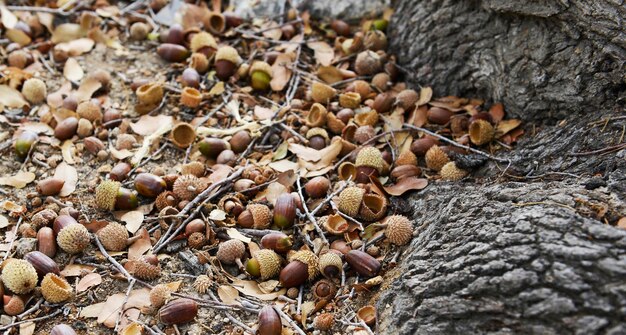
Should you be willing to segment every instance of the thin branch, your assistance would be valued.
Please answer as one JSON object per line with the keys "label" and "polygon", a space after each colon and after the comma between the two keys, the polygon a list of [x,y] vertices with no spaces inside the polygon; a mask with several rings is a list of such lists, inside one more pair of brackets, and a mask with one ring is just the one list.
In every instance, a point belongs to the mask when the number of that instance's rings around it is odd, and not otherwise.
{"label": "thin branch", "polygon": [[97,235],[94,234],[94,238],[98,247],[100,251],[109,261],[109,262],[113,264],[118,271],[119,272],[125,276],[129,282],[136,280],[133,276],[130,275],[126,269],[109,254],[108,253],[103,246],[99,239]]}

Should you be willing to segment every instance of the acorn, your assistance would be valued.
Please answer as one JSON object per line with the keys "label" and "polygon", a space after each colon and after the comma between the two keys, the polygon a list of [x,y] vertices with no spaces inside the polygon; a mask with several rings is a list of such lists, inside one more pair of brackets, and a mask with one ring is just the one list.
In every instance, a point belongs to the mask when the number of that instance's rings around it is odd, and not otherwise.
{"label": "acorn", "polygon": [[93,129],[94,129],[92,124],[89,120],[81,118],[82,119],[79,119],[76,133],[80,138],[84,138],[92,135],[93,133]]}
{"label": "acorn", "polygon": [[196,302],[190,299],[183,298],[179,298],[168,303],[159,310],[158,317],[161,322],[167,325],[176,324],[181,324],[189,322],[194,320],[197,315],[198,311],[198,306]]}
{"label": "acorn", "polygon": [[138,208],[138,199],[136,193],[132,191],[125,188],[119,187],[117,195],[115,201],[115,209],[122,210],[132,210]]}
{"label": "acorn", "polygon": [[6,295],[2,298],[4,299],[3,304],[4,302],[4,311],[7,315],[11,316],[15,316],[24,312],[25,308],[25,304],[22,298],[21,299],[18,295],[14,295],[10,297]]}
{"label": "acorn", "polygon": [[172,130],[170,136],[173,143],[177,146],[181,148],[186,148],[194,142],[196,137],[196,133],[194,127],[188,123],[184,122],[180,122],[175,125]]}
{"label": "acorn", "polygon": [[434,144],[426,153],[425,158],[427,167],[432,170],[439,171],[445,164],[449,162],[449,158],[447,154],[438,146]]}
{"label": "acorn", "polygon": [[337,292],[337,288],[335,284],[331,280],[325,279],[321,279],[314,284],[311,289],[311,292],[316,300],[332,300]]}
{"label": "acorn", "polygon": [[30,151],[33,144],[37,141],[38,137],[37,133],[29,130],[25,130],[19,135],[15,142],[14,149],[15,147],[15,152],[17,156],[20,160],[24,160],[28,155]]}
{"label": "acorn", "polygon": [[60,270],[58,264],[52,259],[45,254],[41,252],[37,251],[32,251],[23,256],[25,260],[32,264],[38,274],[39,278],[43,278],[46,274],[51,273],[55,274],[60,275]]}
{"label": "acorn", "polygon": [[469,174],[468,173],[468,172],[462,169],[458,168],[455,162],[448,162],[441,168],[440,173],[443,180],[452,181],[456,181],[460,180]]}
{"label": "acorn", "polygon": [[189,235],[188,234],[187,242],[188,246],[192,249],[196,249],[198,250],[202,248],[206,243],[207,242],[205,233],[201,232],[194,232]]}
{"label": "acorn", "polygon": [[241,153],[245,151],[250,143],[251,143],[252,139],[248,131],[243,130],[239,130],[241,131],[236,132],[230,140],[229,142],[230,144],[231,150],[236,153]]}
{"label": "acorn", "polygon": [[446,109],[438,107],[431,107],[427,112],[427,117],[429,122],[440,125],[444,125],[448,123],[453,115],[454,114],[450,111]]}
{"label": "acorn", "polygon": [[377,95],[374,101],[373,105],[373,109],[380,113],[384,114],[390,112],[392,107],[393,107],[393,103],[395,99],[391,93],[382,93]]}
{"label": "acorn", "polygon": [[197,89],[189,86],[182,89],[180,100],[180,103],[184,106],[191,108],[197,108],[202,101],[202,93]]}
{"label": "acorn", "polygon": [[152,307],[159,308],[163,306],[171,297],[171,290],[165,283],[156,285],[150,290],[149,297]]}
{"label": "acorn", "polygon": [[393,215],[385,218],[384,224],[386,227],[384,234],[391,243],[400,246],[405,245],[411,241],[413,232],[413,225],[407,217],[400,215]]}
{"label": "acorn", "polygon": [[69,117],[58,123],[56,127],[55,126],[54,135],[55,137],[62,141],[72,138],[76,133],[78,125],[78,119],[74,117]]}
{"label": "acorn", "polygon": [[76,335],[77,333],[69,326],[65,324],[58,324],[51,329],[50,334],[51,335]]}
{"label": "acorn", "polygon": [[218,164],[222,164],[232,166],[234,166],[237,160],[237,156],[236,155],[232,150],[228,149],[225,149],[227,150],[224,150],[217,156],[216,161]]}
{"label": "acorn", "polygon": [[167,43],[163,43],[157,47],[157,53],[160,57],[166,61],[171,62],[181,62],[188,58],[190,54],[189,50],[187,50],[184,46],[176,44]]}
{"label": "acorn", "polygon": [[266,205],[260,204],[248,204],[245,210],[238,216],[237,223],[241,226],[246,228],[265,229],[269,227],[272,221],[273,216],[271,211]]}
{"label": "acorn", "polygon": [[235,239],[230,240],[226,241],[219,244],[218,249],[216,256],[220,262],[227,264],[238,264],[239,268],[243,269],[243,265],[240,259],[244,256],[245,250],[245,246],[242,241]]}
{"label": "acorn", "polygon": [[43,279],[41,285],[41,292],[44,298],[47,302],[54,303],[60,303],[69,300],[73,295],[73,290],[70,284],[63,278],[53,273],[48,273]]}
{"label": "acorn", "polygon": [[35,78],[30,78],[25,81],[22,87],[22,93],[24,97],[29,102],[33,104],[37,104],[41,103],[46,99],[47,95],[47,89],[45,83],[41,79]]}
{"label": "acorn", "polygon": [[252,258],[248,260],[245,267],[247,272],[251,275],[256,277],[260,277],[264,281],[274,277],[279,274],[281,267],[282,259],[277,253],[272,250],[268,249],[262,249],[256,251],[252,253]]}
{"label": "acorn", "polygon": [[84,101],[77,105],[76,111],[80,118],[89,120],[90,122],[99,123],[102,121],[103,116],[101,107],[99,103],[94,102],[90,100],[91,101]]}
{"label": "acorn", "polygon": [[116,149],[119,150],[129,150],[133,148],[137,143],[136,139],[133,135],[129,134],[119,134],[116,141]]}
{"label": "acorn", "polygon": [[123,209],[135,209],[138,205],[138,200],[135,194],[129,190],[121,187],[119,182],[112,180],[106,180],[101,182],[96,189],[95,200],[97,207],[102,210],[112,211],[114,208]]}
{"label": "acorn", "polygon": [[330,26],[337,34],[339,36],[349,37],[351,33],[350,28],[350,27],[345,21],[337,19],[336,19],[331,22]]}
{"label": "acorn", "polygon": [[424,137],[413,141],[411,145],[410,149],[414,154],[418,156],[422,156],[425,155],[428,150],[433,146],[437,144],[437,141],[431,137]]}
{"label": "acorn", "polygon": [[418,176],[421,174],[421,170],[418,166],[412,165],[402,165],[394,167],[390,174],[390,176],[396,180],[402,180],[400,179],[411,177]]}
{"label": "acorn", "polygon": [[135,177],[134,186],[138,193],[146,197],[153,198],[157,197],[158,195],[166,189],[166,182],[160,177],[153,174],[147,173],[140,173]]}
{"label": "acorn", "polygon": [[360,107],[361,100],[361,96],[358,93],[354,92],[347,92],[339,95],[339,102],[341,106],[345,108],[356,109]]}
{"label": "acorn", "polygon": [[362,251],[358,250],[350,250],[345,256],[346,261],[355,271],[361,275],[368,277],[372,277],[378,274],[381,268],[380,262],[368,254]]}
{"label": "acorn", "polygon": [[107,110],[106,110],[103,115],[102,121],[105,128],[110,129],[117,127],[122,123],[122,117],[121,113],[117,110],[112,108]]}
{"label": "acorn", "polygon": [[417,159],[416,155],[412,152],[408,150],[401,152],[396,159],[397,160],[393,163],[397,166],[408,165],[417,165]]}
{"label": "acorn", "polygon": [[225,18],[227,26],[233,28],[237,27],[242,24],[244,23],[243,18],[242,18],[233,12],[231,11],[226,11],[221,14],[225,16]]}
{"label": "acorn", "polygon": [[409,89],[405,89],[397,94],[395,101],[395,105],[399,106],[405,110],[409,110],[414,107],[419,99],[419,94],[415,90]]}
{"label": "acorn", "polygon": [[375,110],[371,110],[366,112],[361,112],[355,115],[354,120],[355,124],[359,126],[363,126],[367,125],[374,126],[378,123],[379,117],[379,113]]}
{"label": "acorn", "polygon": [[155,204],[158,210],[160,211],[169,206],[175,206],[180,202],[174,193],[174,192],[170,191],[166,191],[161,193],[156,197]]}
{"label": "acorn", "polygon": [[355,63],[355,69],[356,73],[362,76],[373,75],[381,71],[382,66],[380,56],[374,52],[370,50],[366,50],[358,54]]}
{"label": "acorn", "polygon": [[368,141],[377,134],[375,128],[370,125],[365,125],[357,128],[354,134],[354,139],[357,143],[362,144],[366,143]]}
{"label": "acorn", "polygon": [[222,151],[228,149],[229,144],[228,146],[227,142],[221,139],[208,137],[199,142],[198,147],[199,151],[204,155],[209,158],[215,159]]}
{"label": "acorn", "polygon": [[377,30],[384,31],[387,29],[389,22],[388,20],[384,19],[377,19],[379,20],[374,20],[371,25],[372,28]]}
{"label": "acorn", "polygon": [[267,305],[263,307],[259,313],[258,320],[258,327],[256,331],[257,335],[282,335],[282,327],[281,318],[272,306]]}
{"label": "acorn", "polygon": [[9,66],[14,67],[21,69],[25,68],[33,62],[33,58],[31,54],[23,50],[20,49],[10,52],[7,58],[7,62]]}
{"label": "acorn", "polygon": [[53,223],[57,216],[58,216],[57,213],[50,209],[45,209],[39,212],[38,212],[31,217],[31,222],[30,222],[36,230],[45,226],[47,226]]}
{"label": "acorn", "polygon": [[335,322],[333,313],[322,313],[314,318],[313,323],[313,327],[318,330],[323,331],[327,331],[331,329],[334,325]]}
{"label": "acorn", "polygon": [[57,242],[61,249],[70,254],[76,254],[82,252],[89,245],[91,241],[91,237],[86,227],[78,223],[73,223],[61,228],[57,236]]}
{"label": "acorn", "polygon": [[348,245],[347,244],[345,240],[338,239],[338,240],[333,241],[330,246],[331,250],[335,250],[339,252],[344,255],[351,250],[350,246]]}
{"label": "acorn", "polygon": [[182,44],[184,41],[184,35],[183,28],[180,24],[176,23],[174,23],[169,28],[164,36],[164,42],[174,44]]}
{"label": "acorn", "polygon": [[477,145],[482,145],[488,143],[493,139],[495,134],[495,130],[493,126],[487,121],[479,119],[472,122],[469,127],[469,134],[471,142]]}
{"label": "acorn", "polygon": [[343,265],[341,257],[335,252],[328,252],[320,256],[319,261],[319,269],[322,274],[327,277],[331,278],[335,278],[341,275],[342,267]]}
{"label": "acorn", "polygon": [[[363,80],[356,80],[347,87],[347,90],[352,91],[359,94],[361,98],[361,101],[364,101],[369,98],[372,92],[372,90],[369,83]],[[344,122],[346,122],[345,119]]]}
{"label": "acorn", "polygon": [[177,178],[173,185],[172,189],[177,198],[181,200],[191,201],[199,194],[203,191],[208,187],[207,183],[202,179],[196,177],[192,175],[184,175],[178,178]]}
{"label": "acorn", "polygon": [[37,232],[38,251],[52,258],[56,255],[56,243],[55,239],[54,232],[51,228],[47,227],[41,227]]}
{"label": "acorn", "polygon": [[145,23],[141,22],[134,22],[130,27],[130,36],[132,40],[139,41],[145,40],[148,35],[150,31],[150,27]]}
{"label": "acorn", "polygon": [[128,244],[129,236],[128,229],[127,231],[126,227],[118,223],[110,222],[104,227],[97,231],[97,235],[102,244],[106,250],[111,251],[121,251],[125,250]]}
{"label": "acorn", "polygon": [[274,206],[273,217],[273,221],[275,225],[282,229],[290,228],[293,224],[296,216],[296,212],[295,203],[293,197],[288,193],[283,193],[279,195]]}
{"label": "acorn", "polygon": [[203,53],[193,52],[189,60],[189,66],[194,69],[198,72],[201,73],[206,73],[209,68],[209,61],[206,56],[207,55],[201,54]]}
{"label": "acorn", "polygon": [[287,288],[298,287],[306,282],[308,275],[308,265],[300,261],[293,261],[288,264],[285,268],[281,270],[280,275],[280,281],[283,286]]}
{"label": "acorn", "polygon": [[198,292],[202,294],[203,294],[207,293],[210,288],[212,284],[212,280],[206,275],[201,275],[196,278],[196,279],[193,284],[194,289]]}
{"label": "acorn", "polygon": [[365,48],[373,51],[386,50],[388,45],[388,40],[386,36],[382,31],[378,30],[371,30],[366,33],[363,41]]}
{"label": "acorn", "polygon": [[2,279],[4,286],[13,292],[19,294],[26,294],[33,290],[37,286],[38,276],[36,270],[32,264],[25,260],[19,259],[11,259],[6,262],[2,269]]}
{"label": "acorn", "polygon": [[314,81],[311,88],[311,96],[314,101],[321,104],[326,104],[336,96],[337,92],[335,89],[330,86],[318,81]]}
{"label": "acorn", "polygon": [[355,164],[357,171],[356,181],[360,183],[370,183],[369,176],[377,177],[382,174],[385,164],[382,154],[377,148],[373,147],[365,147],[360,150],[357,156]]}
{"label": "acorn", "polygon": [[326,143],[329,139],[328,133],[322,128],[317,127],[308,130],[305,136],[309,142],[309,147],[314,148],[312,149],[320,150],[326,147]]}
{"label": "acorn", "polygon": [[205,171],[205,167],[203,163],[197,161],[193,161],[193,162],[188,163],[181,166],[181,174],[185,175],[188,174],[193,175],[197,177],[201,177],[204,176]]}
{"label": "acorn", "polygon": [[384,92],[388,90],[390,85],[391,79],[389,75],[386,73],[382,72],[377,74],[371,79],[371,83],[373,87],[377,88],[379,91]]}
{"label": "acorn", "polygon": [[137,88],[136,93],[138,102],[145,105],[156,106],[160,103],[163,98],[164,93],[162,83],[152,82],[154,83],[148,83],[141,86]]}
{"label": "acorn", "polygon": [[255,61],[250,68],[249,71],[251,83],[252,88],[256,90],[261,90],[261,91],[269,89],[272,76],[272,70],[271,66],[267,63],[262,61]]}
{"label": "acorn", "polygon": [[317,176],[308,181],[305,185],[305,190],[308,195],[312,198],[319,198],[324,197],[327,193],[330,187],[330,182],[328,178],[321,176]]}
{"label": "acorn", "polygon": [[318,103],[314,103],[310,108],[309,112],[306,119],[306,125],[310,127],[320,127],[326,124],[328,111],[324,106]]}
{"label": "acorn", "polygon": [[357,187],[348,187],[341,192],[339,196],[338,209],[345,214],[352,217],[356,217],[359,211],[361,204],[365,191],[364,189]]}
{"label": "acorn", "polygon": [[185,235],[189,236],[193,233],[198,232],[205,232],[206,230],[206,226],[205,222],[201,219],[194,219],[185,226]]}
{"label": "acorn", "polygon": [[296,261],[302,262],[308,266],[308,280],[314,280],[319,272],[319,258],[313,252],[306,250],[300,250],[290,255],[289,259],[290,263]]}
{"label": "acorn", "polygon": [[293,244],[292,238],[283,233],[278,232],[272,233],[264,235],[261,239],[260,243],[263,248],[267,249],[271,249],[279,253],[285,253],[290,250]]}
{"label": "acorn", "polygon": [[218,47],[216,42],[214,38],[210,33],[201,31],[201,32],[194,34],[190,41],[190,46],[191,50],[195,53],[200,53],[204,54],[207,58],[211,58],[215,53]]}
{"label": "acorn", "polygon": [[221,46],[217,51],[215,58],[215,67],[216,75],[221,81],[226,81],[237,72],[237,66],[241,60],[237,51],[237,50],[232,47],[228,46]]}
{"label": "acorn", "polygon": [[42,180],[38,182],[36,186],[36,190],[40,195],[47,196],[55,195],[59,193],[64,185],[65,181],[54,177],[50,177]]}
{"label": "acorn", "polygon": [[125,180],[127,178],[128,174],[132,168],[131,165],[125,162],[120,162],[114,166],[111,170],[109,174],[109,177],[111,180],[120,182]]}
{"label": "acorn", "polygon": [[373,326],[376,322],[376,310],[374,306],[370,305],[366,305],[358,310],[357,313],[357,317],[364,322],[369,326]]}

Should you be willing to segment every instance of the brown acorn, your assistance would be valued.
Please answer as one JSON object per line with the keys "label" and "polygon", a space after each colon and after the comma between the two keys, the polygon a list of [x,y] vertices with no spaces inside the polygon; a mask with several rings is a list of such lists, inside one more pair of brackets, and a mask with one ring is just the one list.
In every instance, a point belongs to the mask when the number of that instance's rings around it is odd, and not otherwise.
{"label": "brown acorn", "polygon": [[25,304],[22,298],[17,295],[10,296],[4,295],[3,297],[4,311],[7,315],[11,316],[15,316],[24,312],[25,308]]}
{"label": "brown acorn", "polygon": [[166,182],[160,177],[153,174],[147,173],[141,173],[136,176],[134,184],[135,188],[139,194],[151,198],[155,198],[166,189]]}
{"label": "brown acorn", "polygon": [[296,210],[294,200],[292,196],[288,193],[282,193],[277,199],[274,207],[273,216],[273,221],[275,225],[282,229],[290,228],[293,224],[296,216]]}
{"label": "brown acorn", "polygon": [[198,150],[204,155],[209,158],[215,159],[221,152],[229,148],[229,146],[226,141],[218,138],[212,138],[208,137],[199,142],[198,146]]}
{"label": "brown acorn", "polygon": [[52,259],[43,253],[38,251],[32,251],[24,255],[24,259],[33,265],[40,279],[42,279],[45,275],[49,273],[53,273],[60,276],[60,270],[58,264]]}
{"label": "brown acorn", "polygon": [[308,195],[313,198],[319,198],[324,197],[327,193],[330,187],[330,182],[327,177],[319,176],[311,179],[305,185],[305,190]]}
{"label": "brown acorn", "polygon": [[285,253],[290,250],[293,244],[292,238],[283,233],[277,232],[273,233],[267,234],[262,237],[260,242],[262,247],[267,249],[271,249],[277,252],[281,253]]}
{"label": "brown acorn", "polygon": [[237,64],[241,61],[239,56],[237,50],[232,47],[228,46],[221,46],[217,51],[215,58],[215,67],[216,75],[221,81],[226,81],[232,76],[236,73],[237,68]]}
{"label": "brown acorn", "polygon": [[347,37],[351,35],[350,27],[345,21],[337,19],[336,19],[331,22],[330,27],[338,34],[336,35]]}
{"label": "brown acorn", "polygon": [[355,271],[361,275],[368,277],[372,277],[378,274],[381,268],[380,262],[368,254],[362,251],[358,250],[350,250],[345,256],[346,261]]}
{"label": "brown acorn", "polygon": [[54,177],[50,177],[45,179],[38,182],[36,186],[36,190],[40,195],[47,196],[55,195],[59,193],[64,185],[65,181]]}
{"label": "brown acorn", "polygon": [[331,281],[327,279],[321,279],[315,283],[311,289],[313,295],[316,300],[324,299],[327,300],[331,300],[335,295],[337,291],[336,285]]}
{"label": "brown acorn", "polygon": [[69,326],[65,324],[58,324],[51,329],[50,334],[51,335],[76,335],[77,333]]}
{"label": "brown acorn", "polygon": [[311,96],[313,100],[317,103],[325,104],[334,98],[337,93],[335,89],[330,86],[320,82],[316,81],[312,83],[311,92]]}
{"label": "brown acorn", "polygon": [[78,119],[74,117],[68,117],[56,125],[54,133],[55,137],[63,141],[72,138],[76,133],[78,126]]}
{"label": "brown acorn", "polygon": [[230,140],[229,142],[230,144],[231,150],[236,153],[241,153],[245,151],[250,143],[251,143],[252,139],[248,131],[242,130],[237,132],[236,132]]}
{"label": "brown acorn", "polygon": [[435,124],[444,125],[451,121],[450,120],[453,114],[452,112],[446,109],[438,107],[432,107],[428,110],[427,115],[428,121]]}
{"label": "brown acorn", "polygon": [[380,72],[382,66],[380,56],[374,52],[370,50],[366,50],[358,54],[355,63],[355,71],[360,75],[365,76],[369,75],[373,75]]}
{"label": "brown acorn", "polygon": [[55,256],[57,248],[53,230],[48,227],[41,227],[37,232],[38,251],[46,255],[51,258]]}
{"label": "brown acorn", "polygon": [[320,271],[324,276],[332,278],[339,276],[341,273],[343,265],[341,258],[336,252],[330,251],[320,256],[319,265]]}
{"label": "brown acorn", "polygon": [[189,322],[193,320],[197,316],[198,310],[198,306],[196,302],[190,299],[181,298],[172,301],[168,303],[159,310],[158,317],[161,322],[168,325],[175,324],[181,324]]}
{"label": "brown acorn", "polygon": [[112,180],[120,182],[125,180],[127,178],[128,174],[132,168],[131,165],[125,162],[120,162],[114,166],[109,174],[109,178]]}
{"label": "brown acorn", "polygon": [[199,88],[201,79],[199,74],[197,70],[193,68],[186,68],[181,75],[181,83],[184,87],[188,87]]}
{"label": "brown acorn", "polygon": [[280,271],[280,281],[283,286],[287,288],[293,287],[297,287],[305,283],[308,277],[308,266],[304,263],[300,261],[292,261]]}
{"label": "brown acorn", "polygon": [[377,148],[373,147],[365,147],[359,151],[356,160],[355,164],[357,171],[356,181],[360,183],[370,183],[369,176],[377,177],[382,174],[385,164],[385,163],[382,157],[382,153]]}
{"label": "brown acorn", "polygon": [[256,331],[256,335],[281,335],[282,331],[282,327],[281,318],[272,306],[264,306],[259,313],[258,320],[258,327]]}
{"label": "brown acorn", "polygon": [[244,255],[245,251],[245,246],[242,241],[236,239],[232,239],[221,243],[220,242],[216,256],[221,263],[228,264],[237,264],[241,268],[243,268],[243,264],[241,263],[241,259]]}
{"label": "brown acorn", "polygon": [[24,160],[30,152],[32,146],[38,138],[37,133],[29,130],[24,130],[18,137],[15,142],[14,148],[17,156],[20,160]]}
{"label": "brown acorn", "polygon": [[190,53],[184,46],[176,44],[168,43],[163,43],[157,47],[157,54],[163,59],[169,62],[180,62],[184,60],[189,57]]}
{"label": "brown acorn", "polygon": [[269,249],[262,249],[252,253],[253,257],[247,261],[245,268],[248,273],[253,276],[258,277],[265,281],[266,280],[274,277],[279,274],[282,261],[281,257],[274,251]]}
{"label": "brown acorn", "polygon": [[238,216],[237,223],[241,226],[246,228],[265,229],[269,227],[272,221],[273,216],[271,211],[266,205],[260,204],[248,204],[247,208]]}
{"label": "brown acorn", "polygon": [[417,156],[424,156],[431,147],[437,144],[437,140],[436,140],[431,137],[424,137],[413,141],[411,145],[411,149],[410,150]]}

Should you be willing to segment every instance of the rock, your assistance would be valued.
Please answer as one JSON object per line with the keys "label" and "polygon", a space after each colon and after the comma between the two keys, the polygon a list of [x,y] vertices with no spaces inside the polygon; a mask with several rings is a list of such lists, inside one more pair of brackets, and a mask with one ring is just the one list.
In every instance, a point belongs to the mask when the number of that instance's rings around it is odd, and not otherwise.
{"label": "rock", "polygon": [[22,257],[29,252],[33,251],[37,249],[37,239],[35,238],[20,238],[16,243],[16,256],[20,258],[24,258]]}

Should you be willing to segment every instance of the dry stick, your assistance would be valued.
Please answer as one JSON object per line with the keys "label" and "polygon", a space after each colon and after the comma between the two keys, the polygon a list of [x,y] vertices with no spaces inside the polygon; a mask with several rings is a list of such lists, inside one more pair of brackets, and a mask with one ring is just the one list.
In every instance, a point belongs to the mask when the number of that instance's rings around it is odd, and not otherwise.
{"label": "dry stick", "polygon": [[15,228],[15,234],[12,238],[9,245],[8,249],[3,259],[3,261],[6,260],[11,252],[12,247],[15,241],[18,234],[19,227],[23,219],[23,218],[21,215],[20,218],[19,218]]}
{"label": "dry stick", "polygon": [[128,287],[125,294],[125,298],[120,308],[114,331],[117,331],[118,328],[124,312],[124,308],[128,301],[129,297],[129,296],[136,281],[134,278],[130,280]]}
{"label": "dry stick", "polygon": [[441,135],[435,133],[427,129],[404,123],[404,127],[414,130],[423,132],[427,134],[438,138],[439,139],[452,145],[472,152],[481,155],[497,162],[505,163],[509,163],[512,161],[509,159],[505,159],[499,158],[484,152],[456,142]]}
{"label": "dry stick", "polygon": [[323,206],[327,203],[334,197],[344,190],[349,185],[349,181],[351,181],[351,177],[346,181],[344,181],[344,184],[339,188],[335,191],[329,195],[312,211],[311,210],[311,215],[314,215],[323,208]]}
{"label": "dry stick", "polygon": [[233,315],[228,312],[225,312],[226,317],[233,323],[244,329],[247,332],[251,334],[255,334],[255,330],[251,328],[235,318]]}
{"label": "dry stick", "polygon": [[[191,208],[197,205],[202,201],[207,201],[217,194],[219,194],[219,192],[212,196],[208,196],[212,191],[225,184],[230,182],[236,178],[240,176],[244,169],[244,167],[240,167],[239,169],[234,172],[227,178],[213,184],[200,194],[192,201],[184,207],[180,214],[178,214],[182,216],[189,212]],[[195,216],[201,210],[202,206],[198,206],[196,210],[181,224],[171,236],[167,236],[167,233],[164,235],[162,237],[153,248],[153,253],[157,253],[184,229],[185,227]],[[164,241],[160,243],[160,241]]]}
{"label": "dry stick", "polygon": [[306,334],[297,324],[294,320],[285,313],[278,307],[276,306],[272,306],[277,313],[285,320],[286,320],[289,324],[297,333],[302,335],[306,335]]}
{"label": "dry stick", "polygon": [[21,166],[19,171],[23,170],[25,166],[29,161],[34,150],[36,146],[39,142],[39,140],[35,140],[29,149],[29,150],[25,159]]}
{"label": "dry stick", "polygon": [[310,142],[303,136],[299,133],[294,130],[290,127],[282,123],[278,125],[280,126],[280,127],[289,132],[300,140],[302,143],[307,144]]}
{"label": "dry stick", "polygon": [[44,298],[41,298],[41,299],[37,301],[37,303],[27,310],[17,316],[18,319],[21,319],[28,315],[39,308],[41,304],[45,301]]}
{"label": "dry stick", "polygon": [[339,210],[337,205],[332,201],[330,201],[331,206],[336,213],[341,216],[347,220],[351,221],[359,225],[360,230],[362,231],[365,229],[364,228],[363,224],[359,221],[348,215],[347,215]]}
{"label": "dry stick", "polygon": [[[297,180],[296,178],[298,189],[298,193],[301,199],[302,206],[305,212],[305,213],[309,220],[314,226],[316,231],[317,231],[321,238],[324,243],[324,244],[329,245],[329,243],[325,236],[323,231],[318,224],[316,219],[315,218],[311,213],[309,210],[302,192],[302,188],[300,180],[301,176],[298,176]],[[317,252],[321,251],[321,247],[319,251]]]}
{"label": "dry stick", "polygon": [[11,328],[24,323],[31,322],[36,322],[40,321],[54,317],[62,312],[62,309],[57,309],[54,313],[50,314],[40,317],[31,319],[23,320],[6,325],[7,326],[0,327],[0,331],[3,331]]}
{"label": "dry stick", "polygon": [[607,153],[612,151],[616,151],[626,147],[626,143],[622,143],[622,144],[615,145],[596,150],[584,152],[570,153],[569,156],[584,156],[598,154]]}
{"label": "dry stick", "polygon": [[304,284],[300,285],[297,302],[297,305],[296,314],[300,314],[302,299],[303,295],[304,285],[302,285]]}
{"label": "dry stick", "polygon": [[98,247],[100,251],[115,267],[118,271],[119,272],[127,278],[128,282],[130,282],[133,280],[137,280],[132,276],[130,275],[126,269],[109,254],[108,253],[103,246],[99,239],[97,235],[94,234],[94,238]]}

